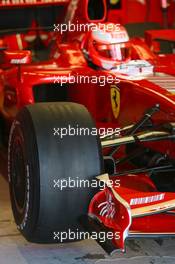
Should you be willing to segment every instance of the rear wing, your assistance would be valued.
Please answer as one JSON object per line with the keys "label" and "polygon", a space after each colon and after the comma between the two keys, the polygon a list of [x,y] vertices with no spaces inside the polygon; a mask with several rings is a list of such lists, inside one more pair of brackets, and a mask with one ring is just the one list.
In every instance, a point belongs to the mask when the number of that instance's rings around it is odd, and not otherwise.
{"label": "rear wing", "polygon": [[16,8],[24,7],[39,6],[43,6],[64,4],[68,4],[70,0],[1,0],[0,7],[1,8],[9,8],[18,7]]}

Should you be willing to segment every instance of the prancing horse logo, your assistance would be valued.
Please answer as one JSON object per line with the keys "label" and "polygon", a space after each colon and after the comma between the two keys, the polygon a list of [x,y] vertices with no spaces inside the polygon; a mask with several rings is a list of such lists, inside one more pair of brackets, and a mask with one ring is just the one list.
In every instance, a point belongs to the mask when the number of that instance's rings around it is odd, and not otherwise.
{"label": "prancing horse logo", "polygon": [[120,92],[119,88],[115,85],[111,85],[111,104],[114,117],[117,119],[119,115],[120,109]]}

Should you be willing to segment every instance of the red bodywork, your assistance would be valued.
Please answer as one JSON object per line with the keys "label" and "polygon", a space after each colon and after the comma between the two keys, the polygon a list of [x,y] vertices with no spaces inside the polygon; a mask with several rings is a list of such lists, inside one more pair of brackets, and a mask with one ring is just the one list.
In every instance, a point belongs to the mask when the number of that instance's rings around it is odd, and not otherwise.
{"label": "red bodywork", "polygon": [[[13,47],[10,49],[13,54],[9,55],[7,51],[1,51],[0,100],[0,111],[3,118],[8,126],[22,107],[40,101],[65,101],[63,100],[77,102],[86,106],[96,122],[98,127],[122,127],[136,122],[142,115],[145,110],[159,103],[161,111],[154,116],[154,123],[158,124],[162,122],[175,122],[175,55],[156,55],[151,52],[149,48],[142,39],[136,38],[131,40],[132,52],[132,56],[133,60],[138,60],[138,65],[140,60],[149,62],[152,69],[152,74],[146,75],[129,76],[118,71],[107,71],[100,69],[95,69],[89,65],[80,47],[83,38],[86,33],[78,32],[69,32],[62,35],[55,31],[52,37],[54,39],[51,50],[49,59],[46,61],[34,62],[30,64],[26,64],[29,60],[29,54],[14,51]],[[113,187],[109,186],[95,195],[89,207],[89,214],[94,216],[108,228],[120,235],[113,242],[117,249],[124,250],[124,245],[125,239],[129,237],[144,236],[175,235],[175,193],[169,192],[160,192],[147,174],[142,174],[134,175],[132,174],[119,177],[113,177]],[[91,22],[88,18],[87,10],[88,0],[82,1],[72,1],[67,7],[68,1],[56,1],[60,3],[65,3],[68,13],[63,23],[69,21],[74,22],[78,19],[81,23],[87,23]],[[113,82],[102,85],[99,83],[74,83],[70,81],[70,76],[79,76],[83,75],[91,77],[96,76],[112,76],[120,81],[117,85]],[[163,142],[151,143],[151,148],[162,153],[166,154],[173,159],[175,158],[174,143],[168,140]],[[117,116],[115,115],[111,97],[111,93],[114,86],[120,91],[118,100],[119,110]],[[106,3],[104,0],[104,16],[97,22],[102,22],[106,21]],[[120,187],[115,187],[115,180],[120,180]],[[14,66],[11,62],[12,57],[18,60]],[[20,62],[26,55],[27,57],[26,61]],[[64,77],[64,81],[61,86],[60,80]],[[4,42],[9,42],[9,35]],[[140,73],[145,68],[139,67]]]}

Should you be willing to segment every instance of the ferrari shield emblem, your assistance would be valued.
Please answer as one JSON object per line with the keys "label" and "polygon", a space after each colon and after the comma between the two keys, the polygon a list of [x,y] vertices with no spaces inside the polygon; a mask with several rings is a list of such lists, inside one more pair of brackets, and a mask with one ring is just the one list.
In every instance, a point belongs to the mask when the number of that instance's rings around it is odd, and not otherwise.
{"label": "ferrari shield emblem", "polygon": [[119,115],[120,109],[120,92],[119,88],[115,85],[111,85],[111,104],[114,117],[117,119]]}
{"label": "ferrari shield emblem", "polygon": [[115,5],[121,0],[110,0],[110,4]]}

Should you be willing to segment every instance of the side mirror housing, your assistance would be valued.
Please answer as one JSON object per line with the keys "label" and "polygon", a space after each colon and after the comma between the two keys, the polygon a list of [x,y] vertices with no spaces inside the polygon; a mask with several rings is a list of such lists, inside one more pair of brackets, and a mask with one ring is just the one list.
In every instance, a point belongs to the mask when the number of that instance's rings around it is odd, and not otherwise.
{"label": "side mirror housing", "polygon": [[18,65],[25,64],[30,64],[32,59],[32,56],[30,51],[26,50],[21,50],[23,51],[3,51],[3,63],[8,64],[14,64]]}

